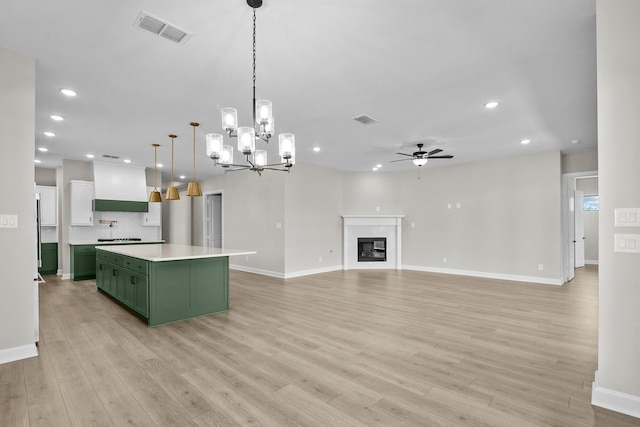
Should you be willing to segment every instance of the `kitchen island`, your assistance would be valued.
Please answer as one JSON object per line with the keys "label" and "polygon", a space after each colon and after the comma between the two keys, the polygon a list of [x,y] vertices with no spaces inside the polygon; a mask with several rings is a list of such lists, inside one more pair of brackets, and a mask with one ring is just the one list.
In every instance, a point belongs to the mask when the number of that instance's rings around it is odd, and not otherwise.
{"label": "kitchen island", "polygon": [[229,256],[256,254],[256,251],[213,248],[172,244],[147,244],[145,245],[107,246],[96,247],[96,281],[98,290],[107,294],[144,318],[149,327],[228,310],[229,278]]}

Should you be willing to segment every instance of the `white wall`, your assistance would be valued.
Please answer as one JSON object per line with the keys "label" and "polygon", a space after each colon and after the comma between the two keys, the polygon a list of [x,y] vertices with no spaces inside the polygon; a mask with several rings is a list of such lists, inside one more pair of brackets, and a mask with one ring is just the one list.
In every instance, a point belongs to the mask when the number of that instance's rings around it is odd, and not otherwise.
{"label": "white wall", "polygon": [[[285,270],[284,253],[285,214],[284,203],[285,179],[293,178],[294,171],[290,175],[280,172],[264,172],[261,176],[249,171],[237,171],[205,180],[200,182],[203,192],[223,192],[223,238],[225,248],[257,250],[258,254],[231,258],[229,263],[237,267],[270,275],[282,275]],[[203,245],[203,197],[198,197],[193,199],[193,228],[195,245]]]}
{"label": "white wall", "polygon": [[331,270],[342,269],[342,173],[309,165],[296,164],[289,177],[285,178],[285,272],[287,276]]}
{"label": "white wall", "polygon": [[0,144],[0,180],[4,187],[1,198],[0,214],[18,215],[18,228],[0,229],[0,268],[2,272],[0,283],[0,363],[21,359],[37,355],[35,344],[37,302],[34,295],[35,251],[35,192],[34,186],[35,174],[34,170],[35,132],[35,62],[33,58],[0,48]]}
{"label": "white wall", "polygon": [[[345,214],[406,214],[403,226],[403,264],[409,268],[432,270],[443,269],[453,273],[470,273],[488,276],[561,284],[560,152],[548,152],[534,155],[497,159],[455,166],[417,170],[400,173],[377,173],[345,174],[343,196]],[[537,270],[540,263],[545,270]]]}
{"label": "white wall", "polygon": [[166,243],[175,244],[181,244],[192,245],[192,202],[191,197],[186,196],[186,187],[178,189],[181,200],[165,200],[166,190],[163,194],[162,211],[162,222],[163,238]]}
{"label": "white wall", "polygon": [[640,417],[640,312],[638,306],[640,299],[640,254],[613,253],[614,233],[640,233],[640,227],[626,228],[614,227],[614,208],[640,207],[640,193],[638,186],[640,179],[640,128],[638,119],[640,115],[640,18],[640,0],[596,0],[597,34],[598,116],[600,219],[599,273],[599,332],[598,365],[592,398],[594,404]]}

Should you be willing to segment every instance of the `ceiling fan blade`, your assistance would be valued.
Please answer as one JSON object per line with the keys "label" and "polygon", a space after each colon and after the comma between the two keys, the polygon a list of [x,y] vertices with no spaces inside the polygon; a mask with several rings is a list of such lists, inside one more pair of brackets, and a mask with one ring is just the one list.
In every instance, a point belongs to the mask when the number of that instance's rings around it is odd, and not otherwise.
{"label": "ceiling fan blade", "polygon": [[402,159],[389,161],[391,162],[395,162],[404,161],[413,160],[412,158],[410,159]]}
{"label": "ceiling fan blade", "polygon": [[429,157],[430,156],[434,154],[436,154],[443,151],[443,150],[438,148],[433,150],[429,152],[428,153]]}
{"label": "ceiling fan blade", "polygon": [[402,155],[412,157],[414,156],[411,154],[401,153],[397,153],[395,154]]}
{"label": "ceiling fan blade", "polygon": [[428,159],[449,159],[455,157],[452,155],[443,155],[439,156],[428,156]]}

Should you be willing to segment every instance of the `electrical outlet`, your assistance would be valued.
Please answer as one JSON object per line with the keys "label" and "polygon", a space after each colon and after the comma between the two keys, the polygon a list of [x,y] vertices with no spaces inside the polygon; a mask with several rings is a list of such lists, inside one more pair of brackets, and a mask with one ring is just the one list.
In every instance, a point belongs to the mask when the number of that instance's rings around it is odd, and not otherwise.
{"label": "electrical outlet", "polygon": [[461,203],[457,203],[456,206],[457,209],[460,209],[461,207]]}
{"label": "electrical outlet", "polygon": [[541,271],[545,270],[544,269],[544,265],[543,264],[539,264],[538,266],[538,270]]}
{"label": "electrical outlet", "polygon": [[447,257],[443,257],[442,260],[443,263],[447,263]]}
{"label": "electrical outlet", "polygon": [[376,212],[379,212],[380,211],[380,207],[378,205],[376,208]]}
{"label": "electrical outlet", "polygon": [[283,228],[282,227],[282,223],[281,222],[277,222],[276,224],[276,228],[279,229]]}
{"label": "electrical outlet", "polygon": [[322,262],[322,257],[319,257],[319,262]]}
{"label": "electrical outlet", "polygon": [[414,228],[415,228],[415,222],[411,222],[411,227]]}

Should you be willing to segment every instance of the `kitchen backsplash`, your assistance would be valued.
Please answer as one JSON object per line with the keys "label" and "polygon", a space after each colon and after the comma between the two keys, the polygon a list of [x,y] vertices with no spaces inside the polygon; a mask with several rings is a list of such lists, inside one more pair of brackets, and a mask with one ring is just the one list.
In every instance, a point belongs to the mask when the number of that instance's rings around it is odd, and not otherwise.
{"label": "kitchen backsplash", "polygon": [[[90,227],[82,226],[69,226],[69,241],[93,241],[99,239],[134,238],[140,238],[143,240],[157,240],[162,239],[160,226],[143,226],[144,217],[144,213],[118,212],[94,212],[94,226]],[[100,220],[111,221],[118,221],[111,227],[107,224],[100,224]]]}

